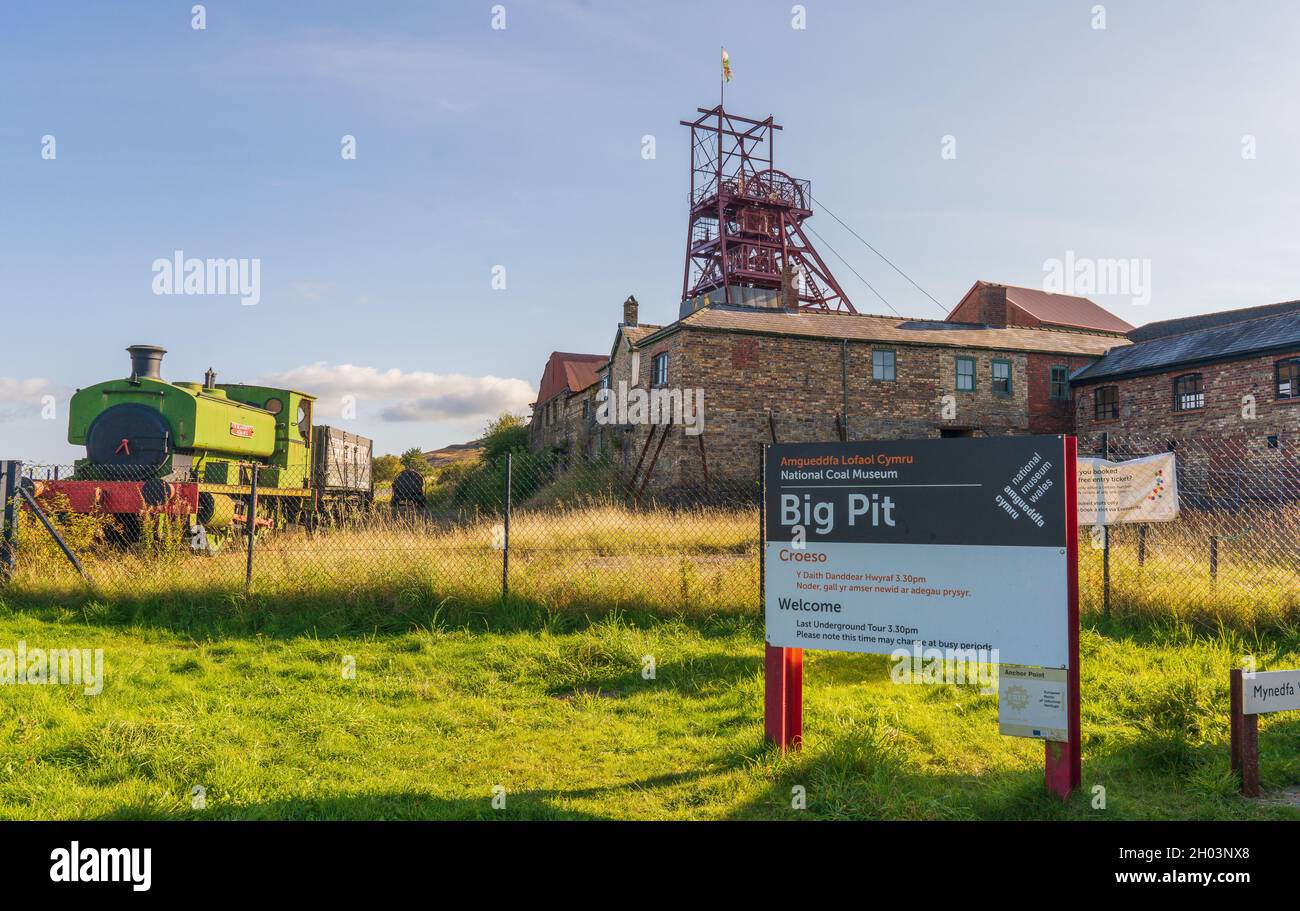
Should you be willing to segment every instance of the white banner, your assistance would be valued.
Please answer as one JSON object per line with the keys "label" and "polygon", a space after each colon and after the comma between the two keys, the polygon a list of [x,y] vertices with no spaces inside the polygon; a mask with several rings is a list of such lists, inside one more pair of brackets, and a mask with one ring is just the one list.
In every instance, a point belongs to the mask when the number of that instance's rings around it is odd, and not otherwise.
{"label": "white banner", "polygon": [[1179,509],[1175,455],[1171,452],[1120,462],[1114,462],[1099,458],[1078,457],[1078,523],[1083,526],[1172,521],[1178,517]]}

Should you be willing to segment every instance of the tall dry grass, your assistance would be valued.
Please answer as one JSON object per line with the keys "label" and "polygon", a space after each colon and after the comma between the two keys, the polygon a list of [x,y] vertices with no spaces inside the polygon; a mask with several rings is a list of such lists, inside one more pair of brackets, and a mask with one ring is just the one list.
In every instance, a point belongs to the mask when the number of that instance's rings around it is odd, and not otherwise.
{"label": "tall dry grass", "polygon": [[[757,511],[752,509],[631,509],[623,505],[594,503],[581,507],[518,511],[510,528],[509,599],[545,616],[622,612],[661,616],[718,614],[759,615]],[[472,517],[452,526],[384,515],[351,527],[275,534],[256,541],[251,593],[268,610],[349,613],[370,622],[433,610],[458,610],[487,617],[500,614],[502,597],[502,526],[498,516]],[[1185,520],[1150,529],[1141,560],[1134,527],[1113,530],[1110,564],[1110,613],[1117,618],[1186,622],[1200,628],[1295,631],[1300,625],[1300,572],[1292,541],[1262,535],[1263,522],[1224,534],[1225,523],[1201,521],[1190,515]],[[226,606],[242,599],[247,559],[244,538],[233,538],[215,555],[198,554],[155,537],[144,546],[122,549],[81,527],[77,541],[94,589],[89,591],[57,551],[31,533],[35,523],[27,523],[18,567],[5,598],[74,603],[91,599],[104,604],[174,601]],[[1103,609],[1102,554],[1086,529],[1081,534],[1080,585],[1084,615],[1099,615]],[[1208,535],[1219,534],[1217,561],[1212,574]]]}

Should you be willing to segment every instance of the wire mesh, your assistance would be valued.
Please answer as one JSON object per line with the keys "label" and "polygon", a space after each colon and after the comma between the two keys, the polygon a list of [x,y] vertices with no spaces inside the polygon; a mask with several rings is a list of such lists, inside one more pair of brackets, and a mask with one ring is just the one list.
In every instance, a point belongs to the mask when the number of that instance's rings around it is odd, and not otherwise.
{"label": "wire mesh", "polygon": [[[316,470],[257,467],[257,503],[252,507],[253,465],[232,463],[220,469],[172,473],[165,482],[119,466],[26,465],[23,471],[37,502],[85,569],[84,579],[38,521],[20,520],[11,588],[58,599],[90,584],[102,596],[135,599],[165,595],[254,593],[286,599],[367,598],[394,604],[410,598],[481,606],[508,595],[554,611],[759,612],[758,482],[669,487],[643,486],[617,459],[518,449],[507,456],[404,470],[394,478],[335,472],[335,486],[320,486]],[[1080,454],[1121,460],[1172,451],[1177,461],[1180,510],[1176,521],[1080,529],[1080,589],[1083,610],[1211,624],[1293,626],[1300,617],[1300,458],[1276,438],[1240,433],[1192,440],[1114,433],[1080,438]]]}

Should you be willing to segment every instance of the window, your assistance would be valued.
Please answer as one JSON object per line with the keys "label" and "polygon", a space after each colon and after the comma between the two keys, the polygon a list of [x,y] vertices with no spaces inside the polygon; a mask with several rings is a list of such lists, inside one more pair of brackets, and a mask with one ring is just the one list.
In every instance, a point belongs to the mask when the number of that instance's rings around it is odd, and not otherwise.
{"label": "window", "polygon": [[961,391],[975,391],[975,359],[959,356],[956,360],[956,390]]}
{"label": "window", "polygon": [[582,417],[584,421],[590,419],[590,400],[584,398],[582,405]]}
{"label": "window", "polygon": [[279,414],[283,408],[282,400],[276,397],[269,398],[264,406],[266,410],[273,414]]}
{"label": "window", "polygon": [[1118,386],[1103,386],[1097,388],[1094,394],[1094,419],[1100,421],[1117,419],[1119,415],[1118,398]]}
{"label": "window", "polygon": [[1202,378],[1202,374],[1196,373],[1177,377],[1174,382],[1174,411],[1186,411],[1199,409],[1205,406],[1205,397]]}
{"label": "window", "polygon": [[883,381],[896,381],[896,366],[895,351],[886,349],[873,349],[872,355],[873,373],[873,379]]}
{"label": "window", "polygon": [[1068,367],[1060,365],[1050,367],[1050,398],[1054,400],[1068,400]]}
{"label": "window", "polygon": [[1011,366],[1009,361],[995,359],[992,363],[992,383],[993,393],[1007,395],[1011,394]]}
{"label": "window", "polygon": [[668,382],[668,352],[663,352],[654,356],[652,363],[652,386],[665,386]]}
{"label": "window", "polygon": [[1276,398],[1280,400],[1287,399],[1300,399],[1300,358],[1291,358],[1277,362],[1276,367]]}

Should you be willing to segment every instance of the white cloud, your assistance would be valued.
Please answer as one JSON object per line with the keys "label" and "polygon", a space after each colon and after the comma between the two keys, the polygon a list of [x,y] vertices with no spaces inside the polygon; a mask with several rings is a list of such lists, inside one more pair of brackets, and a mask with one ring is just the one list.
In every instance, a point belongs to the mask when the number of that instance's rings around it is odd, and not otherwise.
{"label": "white cloud", "polygon": [[67,390],[43,378],[34,378],[20,379],[0,376],[0,422],[26,418],[39,414],[45,402],[43,397],[48,396],[59,398]]}
{"label": "white cloud", "polygon": [[535,389],[524,380],[491,376],[472,376],[461,374],[437,374],[420,371],[407,372],[396,368],[386,370],[349,364],[335,365],[319,362],[262,378],[263,384],[303,390],[324,400],[341,400],[348,395],[358,400],[380,404],[378,419],[389,422],[462,420],[494,417],[504,411],[521,412],[535,399]]}

